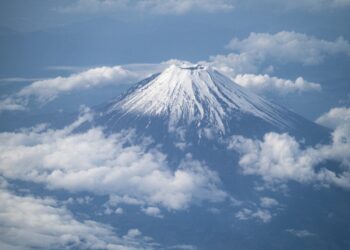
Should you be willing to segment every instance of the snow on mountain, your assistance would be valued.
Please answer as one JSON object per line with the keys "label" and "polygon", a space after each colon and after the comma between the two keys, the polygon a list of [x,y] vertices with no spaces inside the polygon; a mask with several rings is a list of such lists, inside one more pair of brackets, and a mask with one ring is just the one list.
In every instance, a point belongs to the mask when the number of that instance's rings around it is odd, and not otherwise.
{"label": "snow on mountain", "polygon": [[235,83],[227,77],[215,70],[209,67],[200,65],[177,65],[173,64],[156,77],[145,84],[141,84],[118,101],[109,107],[107,114],[117,111],[125,114],[144,115],[154,117],[164,117],[168,119],[170,129],[179,126],[179,124],[188,124],[195,123],[198,127],[204,122],[223,134],[226,132],[226,125],[225,121],[231,116],[238,112],[252,115],[260,118],[278,127],[287,127],[291,125],[289,120],[285,119],[283,114],[284,110],[280,107],[254,94]]}

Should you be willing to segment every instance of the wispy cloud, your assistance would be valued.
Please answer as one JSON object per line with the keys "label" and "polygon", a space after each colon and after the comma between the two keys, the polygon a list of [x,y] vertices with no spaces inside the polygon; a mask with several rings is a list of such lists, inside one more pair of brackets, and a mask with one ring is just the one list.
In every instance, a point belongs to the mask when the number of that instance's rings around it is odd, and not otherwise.
{"label": "wispy cloud", "polygon": [[270,197],[265,196],[261,197],[258,203],[250,201],[248,202],[241,202],[237,206],[241,208],[235,213],[235,218],[242,221],[251,220],[255,220],[261,222],[266,223],[270,222],[273,218],[273,217],[277,215],[279,210],[282,208],[281,204],[275,199]]}
{"label": "wispy cloud", "polygon": [[[93,68],[74,73],[67,76],[59,76],[54,78],[42,79],[33,79],[36,80],[13,95],[5,96],[0,102],[0,112],[5,110],[12,111],[17,111],[26,110],[28,103],[32,100],[41,104],[44,104],[55,99],[60,95],[80,90],[85,90],[93,88],[99,88],[111,85],[121,85],[135,83],[144,78],[163,69],[167,65],[166,61],[165,63],[155,64],[130,65],[109,67],[105,66]],[[22,78],[13,78],[14,82]]]}
{"label": "wispy cloud", "polygon": [[50,66],[46,67],[47,70],[54,71],[61,71],[74,72],[76,73],[88,70],[89,68],[93,68],[91,67],[74,66],[61,65],[58,65],[54,66]]}
{"label": "wispy cloud", "polygon": [[350,5],[350,1],[348,0],[288,0],[284,1],[274,0],[263,0],[258,2],[255,0],[248,1],[251,3],[254,4],[269,4],[274,5],[278,7],[282,7],[284,9],[294,10],[298,9],[302,9],[308,11],[318,11],[328,9],[336,9],[340,8],[349,7]]}
{"label": "wispy cloud", "polygon": [[278,201],[277,200],[270,197],[261,197],[260,199],[260,203],[261,207],[269,208],[274,207],[280,205]]}
{"label": "wispy cloud", "polygon": [[78,73],[73,74],[67,77],[62,77],[60,76],[55,78],[37,81],[24,88],[17,93],[17,97],[28,97],[33,96],[38,98],[41,102],[45,102],[50,101],[54,99],[61,93],[82,89],[87,89],[95,87],[98,87],[110,84],[127,84],[140,78],[140,76],[133,72],[126,70],[120,66],[113,67],[100,67],[91,69]]}
{"label": "wispy cloud", "polygon": [[14,98],[10,96],[11,97],[7,97],[4,99],[0,100],[0,112],[3,111],[21,111],[26,110],[26,100],[18,99]]}
{"label": "wispy cloud", "polygon": [[315,236],[315,234],[310,232],[310,231],[304,229],[300,230],[296,229],[286,229],[285,231],[297,237],[302,238],[308,237]]}
{"label": "wispy cloud", "polygon": [[9,78],[0,78],[0,83],[14,83],[29,82],[43,80],[42,78],[33,78],[17,77],[11,77]]}
{"label": "wispy cloud", "polygon": [[247,208],[243,208],[235,214],[235,217],[240,220],[244,220],[257,219],[262,222],[265,223],[270,222],[272,217],[271,213],[267,210],[260,209],[252,210]]}
{"label": "wispy cloud", "polygon": [[128,0],[79,0],[67,6],[59,8],[58,11],[65,13],[95,13],[118,12],[127,10],[130,11],[136,11],[154,14],[164,15],[167,14],[181,15],[190,12],[212,12],[231,11],[233,7],[232,1],[224,0],[138,0],[134,1]]}

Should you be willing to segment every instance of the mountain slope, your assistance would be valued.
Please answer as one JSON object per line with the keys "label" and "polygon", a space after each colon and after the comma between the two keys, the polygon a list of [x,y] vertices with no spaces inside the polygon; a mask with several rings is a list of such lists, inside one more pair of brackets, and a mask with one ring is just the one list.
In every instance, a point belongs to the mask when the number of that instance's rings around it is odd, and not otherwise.
{"label": "mountain slope", "polygon": [[114,100],[99,110],[100,116],[98,123],[104,125],[108,130],[113,131],[129,128],[135,128],[142,133],[148,133],[155,137],[159,137],[159,133],[165,136],[175,135],[175,139],[179,137],[195,140],[217,137],[223,138],[235,134],[240,134],[251,137],[259,137],[269,131],[288,132],[301,138],[311,139],[323,137],[327,131],[323,128],[282,107],[267,100],[249,91],[235,83],[230,79],[214,69],[199,65],[172,65],[161,73],[144,80],[131,89],[125,94]]}
{"label": "mountain slope", "polygon": [[[227,149],[232,135],[241,135],[245,137],[261,139],[268,131],[288,133],[300,139],[305,139],[305,143],[300,143],[301,147],[327,140],[329,134],[328,130],[282,107],[252,93],[233,82],[227,77],[213,69],[197,65],[173,65],[161,73],[154,75],[138,83],[127,92],[95,110],[98,116],[95,122],[104,128],[107,133],[114,133],[126,129],[133,129],[142,144],[146,136],[150,136],[153,140],[146,140],[150,150],[156,148],[166,155],[170,170],[178,170],[182,160],[190,157],[217,174],[219,181],[218,186],[228,194],[226,201],[214,204],[203,202],[192,206],[188,210],[176,212],[162,211],[163,218],[151,218],[138,211],[131,205],[124,207],[128,213],[114,221],[119,225],[134,225],[164,244],[172,244],[185,243],[203,249],[244,249],[329,249],[327,241],[321,242],[315,235],[297,243],[292,231],[305,229],[320,235],[334,235],[334,231],[339,229],[338,224],[323,219],[349,196],[346,192],[341,193],[332,189],[315,194],[314,186],[292,182],[287,185],[280,183],[273,184],[264,182],[259,175],[244,175],[239,164],[241,157],[238,151]],[[275,204],[264,205],[262,201],[273,197]],[[276,157],[286,161],[291,159],[284,159],[283,148],[280,153]],[[310,248],[310,241],[322,243]],[[309,220],[314,220],[314,229],[308,225]],[[347,232],[348,225],[344,223],[342,231]],[[278,144],[277,147],[288,147],[284,144]],[[271,235],[278,240],[270,241]],[[348,214],[341,218],[349,218]],[[311,219],[305,221],[305,216]]]}

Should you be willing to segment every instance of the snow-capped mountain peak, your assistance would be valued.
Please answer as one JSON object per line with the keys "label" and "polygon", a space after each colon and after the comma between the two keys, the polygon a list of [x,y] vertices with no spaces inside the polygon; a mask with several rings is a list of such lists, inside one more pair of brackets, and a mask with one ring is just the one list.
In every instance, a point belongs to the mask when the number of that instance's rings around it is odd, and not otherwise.
{"label": "snow-capped mountain peak", "polygon": [[220,73],[214,69],[207,66],[197,64],[193,65],[187,64],[177,65],[173,64],[166,69],[159,75],[144,84],[140,85],[111,106],[108,112],[119,111],[130,114],[163,117],[168,119],[170,128],[179,124],[186,124],[195,123],[199,126],[203,122],[218,130],[222,133],[225,133],[225,119],[229,116],[245,113],[261,118],[268,122],[278,126],[284,126],[288,125],[281,115],[281,108],[252,93],[235,83],[229,78]]}

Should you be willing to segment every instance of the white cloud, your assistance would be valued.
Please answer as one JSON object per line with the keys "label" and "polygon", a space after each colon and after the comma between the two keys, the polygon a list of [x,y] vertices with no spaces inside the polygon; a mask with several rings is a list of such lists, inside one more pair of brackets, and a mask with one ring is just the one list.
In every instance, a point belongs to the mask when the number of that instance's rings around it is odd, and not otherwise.
{"label": "white cloud", "polygon": [[274,207],[279,205],[279,202],[276,200],[272,198],[268,197],[261,197],[260,200],[260,206],[263,207],[267,208]]}
{"label": "white cloud", "polygon": [[[210,65],[231,78],[234,82],[259,94],[264,93],[273,93],[282,94],[299,93],[309,91],[321,91],[321,86],[319,83],[309,82],[302,77],[292,80],[270,76],[274,69],[273,65],[264,65],[264,62],[269,58],[252,51],[248,52],[244,51],[240,53],[230,53],[227,55],[219,55],[210,57],[208,62],[203,61],[199,63]],[[259,73],[264,71],[264,74]]]}
{"label": "white cloud", "polygon": [[36,97],[39,101],[44,102],[50,101],[54,99],[61,93],[69,92],[75,90],[87,89],[95,87],[99,87],[108,85],[129,84],[134,81],[138,81],[142,77],[134,72],[129,71],[120,66],[113,67],[102,67],[94,68],[78,73],[73,74],[67,77],[62,77],[60,76],[55,78],[37,81],[34,82],[28,86],[19,91],[17,95],[20,98],[26,98],[31,96]]}
{"label": "white cloud", "polygon": [[[208,64],[213,66],[224,73],[233,77],[234,77],[238,74],[255,73],[259,71],[260,64],[260,60],[256,56],[255,54],[247,53],[231,53],[227,55],[222,55],[210,56]],[[204,64],[208,62],[206,62],[200,62]]]}
{"label": "white cloud", "polygon": [[[72,192],[85,191],[97,194],[104,194],[125,197],[147,206],[161,206],[171,209],[183,209],[194,203],[203,201],[216,202],[222,201],[227,195],[222,191],[217,186],[220,182],[218,176],[201,163],[188,157],[182,161],[176,170],[171,170],[166,160],[166,155],[155,149],[148,149],[147,140],[136,144],[136,137],[129,131],[105,136],[101,128],[93,128],[83,133],[72,133],[77,126],[86,120],[91,119],[91,114],[86,113],[73,124],[60,130],[53,130],[37,131],[30,129],[15,133],[0,133],[0,171],[5,177],[42,183],[52,189],[65,189]],[[124,146],[127,142],[131,146]]]}
{"label": "white cloud", "polygon": [[146,207],[148,208],[143,208],[142,211],[147,215],[155,217],[162,218],[163,216],[162,217],[161,212],[159,208],[157,207]]}
{"label": "white cloud", "polygon": [[285,231],[297,237],[302,238],[306,237],[315,236],[315,234],[308,231],[309,230],[304,230],[290,229],[286,229]]}
{"label": "white cloud", "polygon": [[0,210],[0,246],[3,249],[44,249],[55,248],[64,249],[68,248],[91,249],[150,249],[150,247],[139,239],[130,239],[118,237],[109,226],[89,220],[86,220],[81,222],[75,219],[71,213],[64,207],[59,206],[57,202],[50,198],[41,198],[30,196],[18,196],[5,189],[0,189],[0,199],[1,203]]}
{"label": "white cloud", "polygon": [[[319,63],[328,55],[343,53],[350,55],[350,44],[345,40],[340,38],[334,42],[325,41],[299,33],[282,31],[276,34],[258,33],[251,33],[249,37],[242,40],[235,38],[230,42],[229,47],[237,51],[226,55],[219,55],[210,57],[208,62],[202,61],[200,63],[212,66],[229,76],[238,83],[258,93],[267,92],[275,92],[284,94],[289,93],[317,90],[321,88],[319,84],[307,81],[299,76],[295,81],[291,80],[270,76],[274,69],[273,65],[264,65],[267,60],[274,60],[280,63],[291,62],[295,62],[307,64]],[[14,95],[4,98],[0,102],[0,111],[9,110],[25,110],[31,98],[42,103],[50,102],[61,94],[75,91],[101,87],[109,85],[131,84],[141,80],[150,75],[161,71],[173,63],[186,63],[175,60],[170,60],[156,64],[134,64],[110,67],[105,66],[93,68],[80,72],[74,73],[68,76],[59,76],[54,78],[35,81],[22,89]],[[106,0],[100,4],[109,4]]]}
{"label": "white cloud", "polygon": [[62,204],[67,205],[77,204],[82,205],[86,205],[90,204],[93,200],[93,198],[89,196],[84,196],[82,197],[78,197],[76,198],[70,197],[66,200],[62,202],[64,203]]}
{"label": "white cloud", "polygon": [[[308,147],[304,149],[296,139],[286,134],[266,133],[262,141],[249,139],[239,136],[234,136],[228,148],[234,149],[242,154],[238,163],[241,167],[243,174],[253,175],[260,175],[267,183],[279,183],[291,180],[303,183],[311,183],[327,185],[333,185],[348,189],[350,189],[350,122],[343,123],[341,122],[332,133],[332,144],[318,145],[314,147]],[[328,160],[340,162],[339,173],[326,168],[316,169],[319,164]]]}
{"label": "white cloud", "polygon": [[284,65],[288,63],[296,63],[306,65],[313,65],[322,63],[329,56],[343,55],[350,56],[350,45],[348,41],[341,37],[333,41],[324,40],[301,33],[285,31],[282,31],[274,34],[266,33],[252,33],[247,37],[243,39],[233,38],[226,47],[234,51],[226,55],[221,55],[211,56],[208,62],[200,62],[214,67],[230,77],[239,84],[248,88],[258,93],[273,92],[281,94],[310,91],[319,91],[321,88],[320,84],[307,81],[301,76],[294,80],[285,79],[277,77],[271,76],[274,70],[274,65]]}
{"label": "white cloud", "polygon": [[198,250],[198,248],[192,245],[182,244],[180,245],[176,245],[169,247],[169,249],[182,250]]}
{"label": "white cloud", "polygon": [[335,129],[337,127],[341,124],[350,124],[350,108],[342,107],[338,107],[332,109],[328,112],[319,117],[316,121],[318,123],[324,126]]}
{"label": "white cloud", "polygon": [[272,217],[271,213],[267,210],[259,209],[254,210],[256,211],[250,210],[252,209],[243,208],[235,214],[235,217],[240,220],[258,219],[259,220],[264,223],[270,222],[272,218]]}
{"label": "white cloud", "polygon": [[125,238],[129,238],[134,239],[132,238],[137,238],[142,235],[142,234],[139,229],[130,229],[125,236],[122,237]]}
{"label": "white cloud", "polygon": [[240,85],[249,89],[257,93],[268,92],[274,92],[282,94],[297,92],[314,91],[321,91],[321,85],[317,83],[309,82],[305,80],[301,77],[299,77],[294,81],[270,76],[266,74],[262,75],[246,74],[241,75],[237,75],[233,80]]}
{"label": "white cloud", "polygon": [[310,65],[322,63],[327,56],[341,54],[350,56],[350,45],[348,41],[341,37],[340,37],[334,41],[330,41],[319,39],[315,37],[300,33],[294,32],[282,31],[275,34],[263,33],[252,33],[246,38],[241,40],[237,38],[232,39],[226,47],[242,55],[249,61],[257,61],[259,62],[267,60],[274,60],[282,64],[290,62],[295,63],[301,63],[306,65]]}
{"label": "white cloud", "polygon": [[276,200],[272,198],[268,197],[261,197],[259,203],[256,203],[251,201],[245,202],[241,202],[237,205],[241,207],[235,214],[235,218],[239,220],[245,221],[246,220],[256,220],[261,222],[266,223],[270,222],[274,216],[278,215],[278,210],[276,210],[282,208],[281,207],[280,203]]}
{"label": "white cloud", "polygon": [[134,1],[128,0],[78,0],[77,2],[59,9],[60,12],[67,13],[93,13],[127,11],[125,10],[134,11],[139,11],[147,13],[158,14],[162,15],[169,14],[179,15],[188,13],[189,12],[212,12],[231,11],[233,8],[232,2],[227,0],[138,0]]}
{"label": "white cloud", "polygon": [[9,78],[0,78],[0,83],[16,83],[29,82],[41,80],[43,79],[39,78],[33,78],[17,77],[13,77]]}
{"label": "white cloud", "polygon": [[80,90],[83,90],[102,87],[110,85],[115,85],[132,84],[161,71],[168,66],[171,61],[157,64],[131,64],[120,66],[108,67],[106,66],[93,68],[78,72],[65,77],[60,76],[53,78],[46,79],[35,81],[29,85],[21,89],[18,93],[5,97],[0,100],[0,111],[21,111],[26,110],[29,103],[32,97],[36,102],[45,103],[50,102],[62,94]]}
{"label": "white cloud", "polygon": [[123,214],[124,212],[123,208],[119,207],[115,210],[116,215],[117,214]]}
{"label": "white cloud", "polygon": [[10,97],[6,97],[5,99],[1,100],[0,101],[0,112],[5,111],[22,111],[26,109],[25,102],[25,100],[18,100],[14,98]]}

